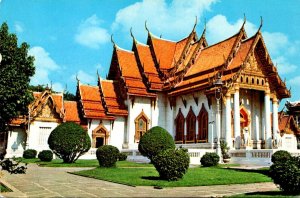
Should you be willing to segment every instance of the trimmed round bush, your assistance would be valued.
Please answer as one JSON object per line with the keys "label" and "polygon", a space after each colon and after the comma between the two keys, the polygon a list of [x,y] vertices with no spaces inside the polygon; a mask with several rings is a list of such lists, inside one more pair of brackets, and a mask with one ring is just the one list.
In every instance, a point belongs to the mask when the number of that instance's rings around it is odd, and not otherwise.
{"label": "trimmed round bush", "polygon": [[189,156],[187,152],[181,149],[166,149],[168,150],[164,150],[154,157],[153,158],[153,163],[156,169],[159,173],[161,179],[172,181],[173,180],[177,180],[183,177],[186,172],[187,172],[189,165],[190,160]]}
{"label": "trimmed round bush", "polygon": [[87,132],[79,125],[73,122],[67,122],[61,124],[54,129],[51,133],[49,137],[48,142],[50,148],[59,158],[63,159],[64,163],[71,163],[75,162],[78,158],[89,150],[91,146],[91,141],[89,136]]}
{"label": "trimmed round bush", "polygon": [[40,152],[39,151],[38,158],[42,161],[48,162],[52,161],[53,157],[53,154],[51,150],[44,150]]}
{"label": "trimmed round bush", "polygon": [[272,166],[271,164],[270,171],[270,175],[273,180],[275,184],[279,185],[280,189],[285,192],[285,193],[294,195],[298,194],[299,196],[300,192],[300,163],[300,158],[298,157],[291,157],[287,160],[283,161],[275,161]]}
{"label": "trimmed round bush", "polygon": [[139,152],[144,156],[148,157],[152,162],[152,158],[160,152],[167,149],[175,149],[175,143],[172,136],[168,133],[168,131],[161,127],[157,126],[155,126],[146,132],[141,138],[138,147]]}
{"label": "trimmed round bush", "polygon": [[284,150],[280,150],[278,151],[277,151],[272,155],[271,160],[273,163],[284,161],[285,161],[291,158],[291,154],[288,152]]}
{"label": "trimmed round bush", "polygon": [[214,166],[218,165],[220,158],[217,154],[212,152],[211,153],[207,152],[209,153],[205,153],[202,157],[200,161],[202,166],[207,167]]}
{"label": "trimmed round bush", "polygon": [[105,145],[101,146],[97,149],[96,154],[100,167],[115,167],[119,157],[119,150],[115,146],[109,145]]}
{"label": "trimmed round bush", "polygon": [[23,154],[23,158],[28,159],[32,159],[36,158],[37,152],[36,150],[32,149],[28,149],[24,151]]}
{"label": "trimmed round bush", "polygon": [[119,153],[118,156],[118,160],[121,161],[125,161],[127,159],[127,155],[124,153]]}

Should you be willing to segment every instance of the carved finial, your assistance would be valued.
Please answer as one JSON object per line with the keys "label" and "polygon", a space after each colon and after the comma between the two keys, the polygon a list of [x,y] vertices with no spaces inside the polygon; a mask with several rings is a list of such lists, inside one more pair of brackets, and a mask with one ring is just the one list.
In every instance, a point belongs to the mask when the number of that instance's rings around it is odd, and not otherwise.
{"label": "carved finial", "polygon": [[205,17],[204,20],[204,29],[202,35],[205,36],[207,26],[206,19]]}
{"label": "carved finial", "polygon": [[242,27],[244,27],[244,26],[246,22],[246,16],[244,12],[244,19]]}
{"label": "carved finial", "polygon": [[98,79],[100,78],[98,71],[98,68],[96,71]]}
{"label": "carved finial", "polygon": [[147,26],[147,20],[145,20],[145,28],[148,33],[150,32]]}
{"label": "carved finial", "polygon": [[160,38],[162,38],[162,34],[161,33]]}
{"label": "carved finial", "polygon": [[78,74],[76,74],[76,79],[79,84],[80,81],[78,77]]}
{"label": "carved finial", "polygon": [[197,16],[195,16],[195,23],[192,31],[195,32],[195,30],[197,23],[198,19],[197,21]]}
{"label": "carved finial", "polygon": [[113,34],[111,34],[111,42],[112,42],[115,47],[116,45],[113,39]]}
{"label": "carved finial", "polygon": [[260,31],[263,25],[263,19],[261,15],[261,22],[259,27],[258,32]]}
{"label": "carved finial", "polygon": [[134,36],[132,32],[132,28],[131,26],[130,31],[131,36],[134,40]]}

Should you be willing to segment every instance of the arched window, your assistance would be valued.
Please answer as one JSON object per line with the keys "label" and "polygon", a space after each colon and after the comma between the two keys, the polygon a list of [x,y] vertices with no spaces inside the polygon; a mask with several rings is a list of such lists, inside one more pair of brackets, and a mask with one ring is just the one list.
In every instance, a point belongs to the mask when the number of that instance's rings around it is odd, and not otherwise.
{"label": "arched window", "polygon": [[192,109],[192,107],[190,107],[190,109],[186,119],[187,125],[187,133],[186,142],[189,143],[193,142],[194,143],[196,139],[196,117]]}
{"label": "arched window", "polygon": [[145,134],[149,127],[150,120],[147,117],[143,111],[139,114],[135,120],[135,142],[138,143],[141,137]]}
{"label": "arched window", "polygon": [[198,133],[197,142],[208,142],[208,113],[205,108],[204,104],[202,102],[202,107],[200,111],[198,117],[197,115],[198,123]]}
{"label": "arched window", "polygon": [[107,129],[105,128],[103,124],[100,124],[97,128],[92,131],[92,146],[93,148],[97,148],[104,145],[108,144],[109,133]]}
{"label": "arched window", "polygon": [[178,143],[183,143],[184,141],[184,126],[185,120],[180,108],[179,107],[179,111],[177,116],[175,120],[176,126],[175,142]]}

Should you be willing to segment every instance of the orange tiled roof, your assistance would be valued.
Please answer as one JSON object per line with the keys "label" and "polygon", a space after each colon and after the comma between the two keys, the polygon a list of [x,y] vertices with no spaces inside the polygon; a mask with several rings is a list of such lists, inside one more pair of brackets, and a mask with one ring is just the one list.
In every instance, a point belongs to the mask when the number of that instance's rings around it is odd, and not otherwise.
{"label": "orange tiled roof", "polygon": [[196,58],[195,64],[191,66],[191,67],[185,76],[187,77],[190,76],[201,73],[201,72],[215,68],[224,64],[226,59],[227,59],[235,42],[238,37],[238,34],[235,35],[223,41],[203,49],[198,58],[197,60]]}
{"label": "orange tiled roof", "polygon": [[105,110],[102,104],[99,88],[98,86],[94,86],[86,85],[79,84],[79,89],[80,93],[81,101],[83,108],[84,116],[87,118],[101,118],[112,119],[112,117],[110,117],[105,114]]}
{"label": "orange tiled roof", "polygon": [[74,122],[79,124],[80,123],[80,119],[77,106],[77,102],[75,101],[64,101],[65,117],[65,121],[70,122]]}
{"label": "orange tiled roof", "polygon": [[160,78],[159,79],[159,75],[155,66],[154,60],[153,60],[149,46],[137,43],[136,45],[137,53],[138,56],[141,63],[141,65],[147,78],[150,83],[150,88],[155,90],[159,90],[161,89],[163,84]]}
{"label": "orange tiled roof", "polygon": [[120,97],[119,91],[119,87],[118,83],[110,80],[100,80],[100,86],[101,90],[100,90],[103,94],[104,103],[106,104],[107,109],[107,113],[111,115],[123,115],[127,116],[128,114],[128,112],[125,105],[123,100]]}
{"label": "orange tiled roof", "polygon": [[121,72],[125,82],[128,94],[135,95],[144,96],[148,97],[148,96],[152,97],[156,95],[148,93],[146,87],[144,83],[138,67],[134,53],[135,52],[124,50],[122,49],[117,47],[116,51],[119,65],[120,69],[121,67]]}

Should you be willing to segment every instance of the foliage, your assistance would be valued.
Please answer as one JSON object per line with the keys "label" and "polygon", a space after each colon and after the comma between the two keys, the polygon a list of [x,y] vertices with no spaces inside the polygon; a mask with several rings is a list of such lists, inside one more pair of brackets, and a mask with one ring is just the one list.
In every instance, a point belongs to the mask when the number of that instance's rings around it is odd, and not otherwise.
{"label": "foliage", "polygon": [[189,165],[190,159],[188,153],[181,149],[166,149],[168,150],[164,150],[157,155],[153,157],[153,163],[156,169],[159,173],[161,179],[172,181],[173,180],[177,180],[183,177],[186,172],[187,172]]}
{"label": "foliage", "polygon": [[118,160],[121,161],[125,161],[127,159],[127,155],[125,153],[121,153],[121,151],[118,156]]}
{"label": "foliage", "polygon": [[220,140],[220,144],[222,156],[223,159],[229,159],[230,157],[229,152],[228,154],[229,148],[226,141],[222,140],[221,142]]}
{"label": "foliage", "polygon": [[0,131],[7,131],[7,125],[11,119],[20,115],[24,115],[29,113],[27,107],[33,99],[32,95],[28,90],[30,79],[34,74],[35,70],[33,62],[34,62],[34,57],[28,55],[29,45],[25,42],[18,46],[17,35],[9,33],[8,25],[5,23],[3,23],[0,28],[0,52],[2,56],[2,61],[0,64],[0,125]]}
{"label": "foliage", "polygon": [[284,150],[281,150],[277,151],[272,155],[271,160],[274,164],[275,163],[282,161],[285,161],[291,158],[291,154],[288,152]]}
{"label": "foliage", "polygon": [[0,162],[0,166],[2,167],[2,170],[6,170],[7,171],[11,174],[23,174],[25,173],[27,168],[27,164],[24,165],[26,166],[19,166],[20,161],[16,161],[13,159],[5,159]]}
{"label": "foliage", "polygon": [[38,158],[42,161],[48,162],[52,161],[53,157],[53,154],[51,150],[45,150],[41,151],[38,155]]}
{"label": "foliage", "polygon": [[202,157],[200,161],[202,166],[207,167],[214,166],[218,165],[218,163],[220,159],[220,158],[217,154],[212,152],[213,153],[208,153],[210,152],[206,153],[205,153]]}
{"label": "foliage", "polygon": [[175,149],[175,144],[173,138],[164,128],[157,126],[155,126],[146,132],[141,138],[138,147],[138,149],[142,155],[148,157],[152,162],[152,158],[160,152],[167,149]]}
{"label": "foliage", "polygon": [[63,96],[64,100],[71,101],[76,101],[77,97],[76,99],[76,96],[68,91],[64,92]]}
{"label": "foliage", "polygon": [[115,167],[118,160],[119,154],[119,149],[111,145],[104,145],[102,146],[101,146],[97,149],[96,154],[100,167]]}
{"label": "foliage", "polygon": [[37,152],[36,150],[32,149],[28,149],[24,151],[23,154],[23,158],[27,159],[31,159],[36,158]]}
{"label": "foliage", "polygon": [[46,90],[46,89],[45,85],[29,85],[29,90],[35,92],[42,92]]}
{"label": "foliage", "polygon": [[91,146],[91,141],[89,136],[87,132],[79,125],[75,123],[71,122],[67,122],[61,124],[54,129],[51,133],[49,137],[48,142],[50,148],[59,158],[63,159],[64,163],[71,163],[75,162],[78,158],[89,150]]}
{"label": "foliage", "polygon": [[[175,181],[169,182],[171,181],[162,180],[159,175],[155,168],[147,167],[137,167],[139,168],[127,167],[127,166],[119,168],[119,163],[122,163],[117,161],[117,168],[98,168],[80,171],[73,174],[75,174],[102,180],[123,184],[134,186],[149,186],[172,187],[202,186],[220,185],[241,184],[252,183],[267,182],[271,182],[271,178],[264,174],[259,171],[253,170],[243,170],[243,171],[225,168],[215,167],[205,167],[189,168],[187,172],[181,180]],[[129,161],[124,161],[127,163]],[[146,164],[149,166],[150,164]]]}
{"label": "foliage", "polygon": [[277,159],[270,168],[270,175],[273,180],[275,184],[279,185],[280,189],[286,193],[289,194],[300,194],[300,158],[298,157],[291,157],[286,160],[278,161]]}

